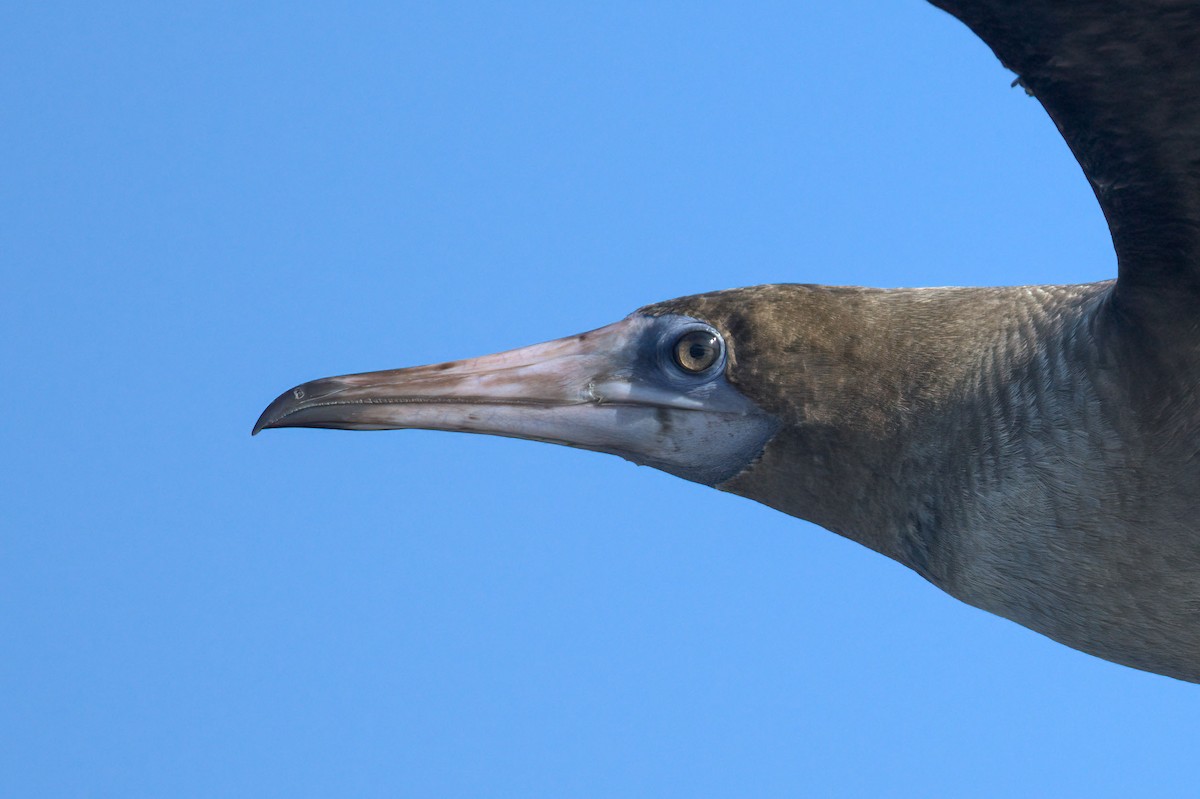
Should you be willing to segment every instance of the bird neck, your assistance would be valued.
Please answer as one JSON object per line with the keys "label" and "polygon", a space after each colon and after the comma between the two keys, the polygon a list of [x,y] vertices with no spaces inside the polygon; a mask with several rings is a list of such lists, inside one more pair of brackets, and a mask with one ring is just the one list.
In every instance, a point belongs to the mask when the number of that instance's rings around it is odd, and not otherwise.
{"label": "bird neck", "polygon": [[[783,344],[751,343],[762,351],[742,354],[763,368],[764,375],[745,376],[743,390],[785,422],[756,463],[718,488],[751,498],[820,525],[904,563],[941,586],[953,581],[961,543],[987,521],[978,500],[997,487],[1022,483],[1020,471],[1035,469],[1039,436],[1055,434],[1049,420],[1063,417],[1062,401],[1074,402],[1068,389],[1079,376],[1065,373],[1081,360],[1067,350],[1093,351],[1087,320],[1107,289],[1107,283],[1093,286],[879,291],[857,289],[811,290],[798,299],[803,311]],[[786,353],[787,363],[766,364],[760,357],[765,352]]]}

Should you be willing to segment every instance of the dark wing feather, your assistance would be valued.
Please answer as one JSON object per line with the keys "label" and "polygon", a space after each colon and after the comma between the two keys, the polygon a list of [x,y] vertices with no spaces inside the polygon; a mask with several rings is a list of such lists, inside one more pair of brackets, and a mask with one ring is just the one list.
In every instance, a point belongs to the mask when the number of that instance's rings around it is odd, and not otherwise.
{"label": "dark wing feather", "polygon": [[1108,221],[1118,259],[1117,306],[1150,322],[1200,314],[1200,192],[1200,0],[930,0],[968,25],[1044,106],[1084,170]]}

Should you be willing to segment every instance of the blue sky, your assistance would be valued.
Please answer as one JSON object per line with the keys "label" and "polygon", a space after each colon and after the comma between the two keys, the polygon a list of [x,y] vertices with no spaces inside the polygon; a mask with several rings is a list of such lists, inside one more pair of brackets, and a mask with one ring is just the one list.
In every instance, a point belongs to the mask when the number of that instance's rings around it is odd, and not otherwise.
{"label": "blue sky", "polygon": [[652,300],[765,281],[890,286],[1080,282],[1116,272],[1103,219],[1078,168],[1041,109],[963,26],[920,1],[813,4],[358,4],[348,10],[302,4],[29,4],[0,11],[0,261],[0,329],[6,341],[0,561],[0,794],[18,796],[400,796],[1191,795],[1200,702],[1197,687],[1101,662],[950,599],[896,564],[795,518],[607,456],[512,440],[422,432],[371,434],[289,429],[248,437],[257,413],[283,389],[309,378],[482,354],[599,327]]}

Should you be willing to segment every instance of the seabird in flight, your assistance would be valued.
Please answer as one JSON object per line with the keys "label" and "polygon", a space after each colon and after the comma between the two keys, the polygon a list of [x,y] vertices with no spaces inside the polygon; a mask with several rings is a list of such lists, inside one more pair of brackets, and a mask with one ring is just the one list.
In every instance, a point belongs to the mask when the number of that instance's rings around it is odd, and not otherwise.
{"label": "seabird in flight", "polygon": [[444,364],[321,379],[292,388],[270,404],[254,427],[422,428],[512,436],[607,452],[761,502],[849,537],[910,567],[950,594],[1083,651],[1134,667],[1200,683],[1200,4],[1192,0],[932,0],[971,27],[1045,108],[1082,166],[1109,224],[1118,260],[1118,279],[1086,285],[885,290],[807,285],[766,285],[687,297],[651,305],[599,330],[500,354]]}

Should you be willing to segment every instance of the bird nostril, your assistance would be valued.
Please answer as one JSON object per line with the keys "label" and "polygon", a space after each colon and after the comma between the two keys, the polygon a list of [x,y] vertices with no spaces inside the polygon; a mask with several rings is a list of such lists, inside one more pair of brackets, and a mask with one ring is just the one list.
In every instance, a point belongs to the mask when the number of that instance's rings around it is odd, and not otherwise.
{"label": "bird nostril", "polygon": [[296,387],[292,392],[295,399],[300,400],[304,399],[305,395],[305,390],[301,387]]}

